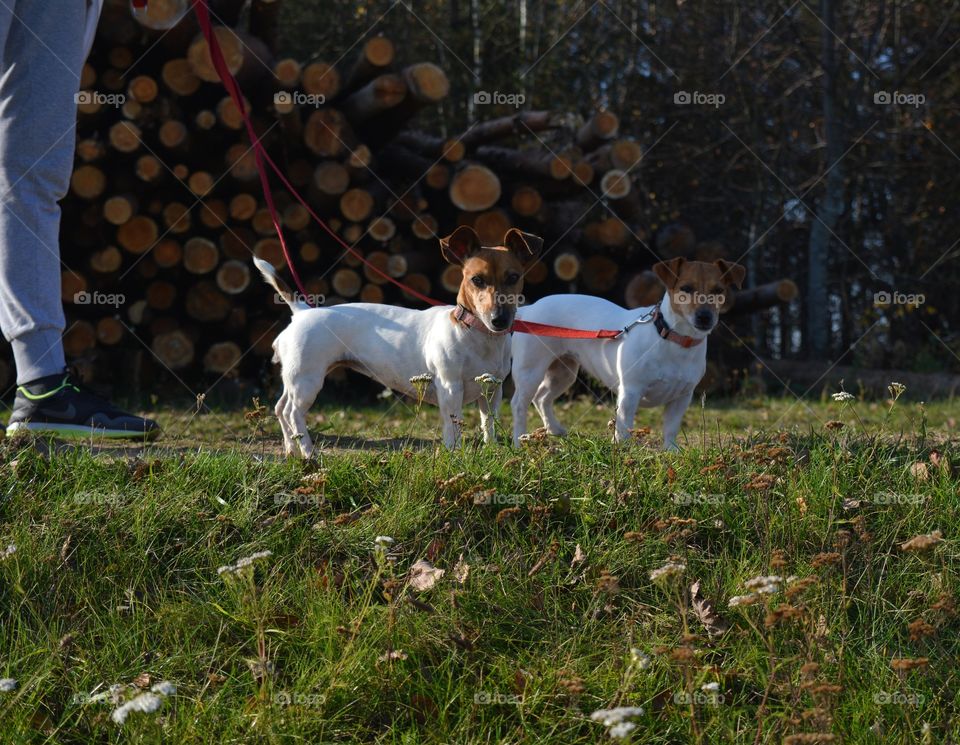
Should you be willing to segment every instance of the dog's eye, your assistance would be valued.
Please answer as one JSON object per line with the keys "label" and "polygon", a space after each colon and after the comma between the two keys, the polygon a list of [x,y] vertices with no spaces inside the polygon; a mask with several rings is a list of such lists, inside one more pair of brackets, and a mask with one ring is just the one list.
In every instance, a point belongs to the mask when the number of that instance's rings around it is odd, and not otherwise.
{"label": "dog's eye", "polygon": [[504,284],[508,286],[512,286],[518,282],[520,278],[520,274],[512,273],[507,275],[504,279]]}
{"label": "dog's eye", "polygon": [[688,285],[683,285],[685,286],[679,287],[680,291],[686,293],[691,294],[694,292],[694,288],[692,286]]}
{"label": "dog's eye", "polygon": [[716,295],[723,295],[724,291],[725,290],[721,287],[714,287],[711,292],[711,294]]}
{"label": "dog's eye", "polygon": [[478,275],[474,275],[471,280],[474,285],[479,288],[483,288],[485,284],[483,278]]}

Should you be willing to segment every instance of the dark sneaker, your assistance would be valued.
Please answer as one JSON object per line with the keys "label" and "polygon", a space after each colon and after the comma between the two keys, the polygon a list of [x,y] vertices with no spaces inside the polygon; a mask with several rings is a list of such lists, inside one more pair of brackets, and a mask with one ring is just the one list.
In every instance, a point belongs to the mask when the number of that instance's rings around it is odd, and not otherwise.
{"label": "dark sneaker", "polygon": [[161,432],[155,421],[136,416],[123,411],[74,383],[69,373],[62,374],[49,376],[18,386],[13,411],[6,429],[8,434],[21,431],[49,432],[61,437],[73,437],[82,438],[90,436],[113,438],[153,439]]}

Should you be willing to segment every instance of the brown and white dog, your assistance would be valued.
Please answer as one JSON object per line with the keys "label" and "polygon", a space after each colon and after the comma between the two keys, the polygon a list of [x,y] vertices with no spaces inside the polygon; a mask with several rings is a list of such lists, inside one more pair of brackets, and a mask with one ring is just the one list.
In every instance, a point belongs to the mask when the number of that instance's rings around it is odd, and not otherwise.
{"label": "brown and white dog", "polygon": [[312,309],[280,282],[271,264],[255,258],[258,269],[294,312],[291,323],[274,341],[275,361],[280,363],[283,391],[275,410],[281,424],[286,454],[310,457],[313,447],[305,419],[331,368],[344,367],[363,373],[391,389],[412,397],[420,396],[412,377],[431,376],[422,399],[439,406],[444,445],[452,449],[458,442],[463,404],[478,401],[485,443],[494,437],[494,419],[502,398],[502,386],[498,383],[489,404],[475,379],[487,373],[502,381],[510,371],[510,330],[522,290],[524,266],[537,257],[543,241],[512,228],[505,234],[502,246],[485,248],[472,228],[462,226],[440,242],[445,260],[463,266],[456,310],[446,306],[418,310],[382,304],[352,303]]}
{"label": "brown and white dog", "polygon": [[740,288],[746,273],[743,266],[720,260],[710,264],[678,258],[657,264],[652,268],[667,290],[659,306],[629,310],[601,298],[581,295],[551,295],[519,310],[518,319],[584,329],[629,329],[615,339],[572,339],[537,337],[519,333],[514,340],[512,373],[516,391],[512,400],[514,443],[526,432],[527,410],[532,401],[550,434],[566,434],[554,411],[554,400],[571,386],[581,368],[617,394],[615,438],[618,442],[629,438],[637,407],[664,406],[663,427],[664,449],[675,449],[682,418],[706,367],[706,338],[716,326],[731,287]]}

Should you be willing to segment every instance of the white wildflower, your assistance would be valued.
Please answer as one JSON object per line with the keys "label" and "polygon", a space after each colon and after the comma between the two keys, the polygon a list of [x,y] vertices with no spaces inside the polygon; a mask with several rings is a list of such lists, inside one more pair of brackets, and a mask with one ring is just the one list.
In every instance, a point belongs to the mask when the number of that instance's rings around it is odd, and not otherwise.
{"label": "white wildflower", "polygon": [[253,554],[239,560],[233,565],[220,566],[217,571],[218,575],[230,574],[231,575],[240,575],[246,569],[252,566],[255,562],[272,556],[272,552],[268,550],[264,550]]}
{"label": "white wildflower", "polygon": [[503,380],[489,373],[485,373],[474,378],[474,382],[482,386],[488,385],[492,386],[501,385]]}
{"label": "white wildflower", "polygon": [[744,582],[744,587],[749,590],[757,590],[760,588],[773,585],[777,585],[783,582],[783,577],[778,575],[770,575],[768,576],[757,576],[749,579]]}
{"label": "white wildflower", "polygon": [[[115,709],[111,715],[112,720],[119,725],[124,724],[129,714],[134,711],[145,713],[151,713],[158,710],[166,697],[174,695],[177,690],[176,685],[169,681],[162,681],[150,687],[152,691],[138,694]],[[115,685],[110,687],[114,705],[123,699],[119,689],[129,689],[129,686]]]}
{"label": "white wildflower", "polygon": [[686,569],[685,563],[668,562],[661,567],[650,572],[650,580],[656,582],[662,579],[668,579],[682,574]]}
{"label": "white wildflower", "polygon": [[760,598],[760,596],[752,592],[751,594],[732,596],[728,602],[729,607],[734,607],[751,605],[757,602]]}
{"label": "white wildflower", "polygon": [[589,716],[593,721],[597,721],[608,727],[612,727],[630,718],[641,716],[645,711],[640,707],[619,707],[611,709],[602,709],[594,712]]}
{"label": "white wildflower", "polygon": [[637,727],[633,722],[622,722],[615,725],[608,730],[608,733],[611,739],[622,739],[628,737],[632,731]]}
{"label": "white wildflower", "polygon": [[255,562],[261,559],[272,557],[272,552],[268,550],[257,552],[248,557],[239,560],[236,565],[237,569],[241,569],[251,565]]}
{"label": "white wildflower", "polygon": [[432,374],[428,373],[425,373],[413,376],[409,380],[409,381],[416,391],[418,399],[418,406],[423,402],[427,388],[430,385],[434,378]]}
{"label": "white wildflower", "polygon": [[6,548],[0,551],[0,561],[7,559],[17,551],[17,546],[11,542]]}
{"label": "white wildflower", "polygon": [[709,682],[702,685],[701,688],[702,691],[708,693],[715,693],[719,691],[720,687],[719,682]]}
{"label": "white wildflower", "polygon": [[852,401],[855,400],[855,396],[847,391],[843,391],[832,394],[832,397],[835,401],[842,402]]}
{"label": "white wildflower", "polygon": [[389,536],[383,535],[375,537],[374,542],[377,549],[382,550],[386,550],[395,543],[395,539]]}
{"label": "white wildflower", "polygon": [[145,713],[151,713],[158,710],[163,701],[163,697],[154,693],[143,693],[126,702],[113,711],[111,718],[114,722],[120,725],[124,724],[129,714],[134,711],[139,711]]}
{"label": "white wildflower", "polygon": [[18,680],[11,678],[0,678],[0,692],[10,692],[16,689],[18,684]]}
{"label": "white wildflower", "polygon": [[895,399],[899,398],[906,390],[906,386],[899,382],[891,382],[888,386],[888,390],[891,396]]}

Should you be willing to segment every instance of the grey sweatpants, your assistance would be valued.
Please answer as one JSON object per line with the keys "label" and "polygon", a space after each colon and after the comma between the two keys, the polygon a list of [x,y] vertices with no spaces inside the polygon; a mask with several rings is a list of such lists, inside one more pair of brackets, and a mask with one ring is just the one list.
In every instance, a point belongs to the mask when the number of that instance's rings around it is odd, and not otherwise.
{"label": "grey sweatpants", "polygon": [[86,0],[0,0],[0,328],[13,347],[18,384],[63,371],[64,355],[61,338],[65,323],[60,292],[61,263],[59,248],[60,207],[57,203],[68,191],[75,147],[76,95],[85,54],[83,32],[88,11]]}

